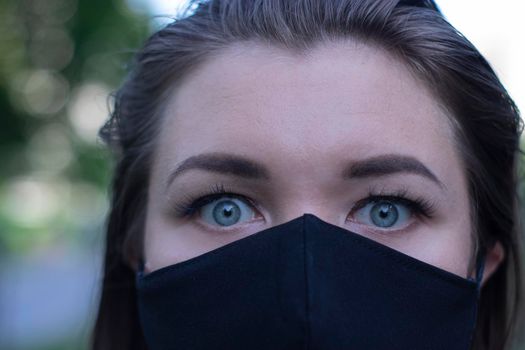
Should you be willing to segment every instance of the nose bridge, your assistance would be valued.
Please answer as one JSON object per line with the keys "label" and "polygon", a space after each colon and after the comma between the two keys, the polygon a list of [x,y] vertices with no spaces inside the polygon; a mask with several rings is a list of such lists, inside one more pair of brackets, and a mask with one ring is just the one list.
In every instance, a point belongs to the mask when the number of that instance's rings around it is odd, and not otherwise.
{"label": "nose bridge", "polygon": [[339,213],[335,211],[335,209],[328,204],[319,200],[311,199],[298,199],[294,201],[287,203],[283,209],[277,215],[275,224],[281,224],[292,220],[302,216],[305,214],[311,214],[316,216],[322,220],[335,225],[338,225]]}
{"label": "nose bridge", "polygon": [[[329,223],[336,224],[340,221],[343,214],[338,206],[338,200],[334,198],[335,192],[333,174],[333,170],[323,166],[319,166],[320,162],[317,156],[315,159],[307,160],[300,162],[291,162],[287,168],[283,166],[283,172],[279,178],[284,180],[277,185],[278,199],[274,204],[273,220],[275,224],[279,224],[287,222],[300,217],[305,214],[312,214]],[[290,173],[290,164],[296,171]]]}

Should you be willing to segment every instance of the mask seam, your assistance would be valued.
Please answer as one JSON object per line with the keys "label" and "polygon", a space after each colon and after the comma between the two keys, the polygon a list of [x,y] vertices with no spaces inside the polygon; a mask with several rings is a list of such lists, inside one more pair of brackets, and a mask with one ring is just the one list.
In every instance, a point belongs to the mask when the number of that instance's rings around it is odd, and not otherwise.
{"label": "mask seam", "polygon": [[305,289],[305,301],[306,323],[305,327],[306,337],[304,349],[308,350],[310,346],[310,336],[311,332],[310,328],[311,324],[310,315],[310,302],[309,297],[310,293],[309,288],[309,281],[307,267],[308,261],[306,245],[307,244],[306,235],[306,219],[303,215],[303,225],[302,229],[303,233],[303,265],[304,269]]}

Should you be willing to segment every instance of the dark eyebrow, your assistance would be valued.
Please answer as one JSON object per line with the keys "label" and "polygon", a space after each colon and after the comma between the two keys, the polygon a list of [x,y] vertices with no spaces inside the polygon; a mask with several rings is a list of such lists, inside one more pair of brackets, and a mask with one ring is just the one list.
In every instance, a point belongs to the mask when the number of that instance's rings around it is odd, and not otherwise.
{"label": "dark eyebrow", "polygon": [[422,163],[414,157],[410,156],[391,154],[387,154],[353,162],[343,171],[343,178],[362,178],[376,176],[376,177],[398,173],[411,173],[424,176],[440,186],[443,190],[445,186],[437,177],[437,176]]}
{"label": "dark eyebrow", "polygon": [[226,174],[231,174],[240,177],[255,179],[259,179],[270,180],[269,170],[263,165],[247,158],[237,155],[216,152],[214,153],[206,153],[192,156],[181,162],[169,176],[167,182],[168,187],[175,177],[188,170],[193,169],[198,169]]}
{"label": "dark eyebrow", "polygon": [[[240,177],[259,180],[270,180],[270,171],[262,164],[243,156],[225,153],[214,152],[212,153],[205,153],[189,157],[177,165],[174,171],[169,174],[167,181],[167,186],[169,186],[177,176],[191,169],[197,169],[225,174],[229,174]],[[342,175],[343,179],[362,178],[383,176],[398,173],[412,173],[424,176],[444,188],[445,187],[429,169],[414,157],[401,155],[389,154],[352,162],[344,169]]]}

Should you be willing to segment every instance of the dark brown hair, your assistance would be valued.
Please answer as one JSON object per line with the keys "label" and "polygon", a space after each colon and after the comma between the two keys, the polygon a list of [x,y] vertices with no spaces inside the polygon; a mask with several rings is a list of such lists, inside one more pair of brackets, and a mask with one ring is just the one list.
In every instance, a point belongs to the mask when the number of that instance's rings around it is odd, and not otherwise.
{"label": "dark brown hair", "polygon": [[499,240],[505,250],[505,259],[482,289],[479,313],[473,349],[506,349],[521,308],[521,256],[519,235],[517,181],[517,166],[522,125],[518,110],[488,63],[470,42],[446,21],[433,1],[367,0],[212,0],[191,2],[185,14],[151,36],[136,56],[127,78],[115,95],[114,112],[99,134],[116,153],[110,212],[108,217],[104,273],[100,306],[93,334],[93,349],[146,349],[138,319],[135,297],[135,263],[141,256],[149,174],[163,106],[170,89],[181,83],[184,77],[218,53],[234,43],[256,41],[300,52],[313,48],[316,43],[347,37],[381,47],[406,64],[418,79],[422,80],[449,113],[456,137],[456,146],[462,157],[469,185],[473,233],[478,249],[486,249]]}

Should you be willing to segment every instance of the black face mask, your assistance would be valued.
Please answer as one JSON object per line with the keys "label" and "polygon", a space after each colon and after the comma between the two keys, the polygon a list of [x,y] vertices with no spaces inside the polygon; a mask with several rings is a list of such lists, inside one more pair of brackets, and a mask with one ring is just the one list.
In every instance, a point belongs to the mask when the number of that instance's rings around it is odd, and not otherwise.
{"label": "black face mask", "polygon": [[437,349],[441,350],[468,349],[474,329],[483,261],[478,259],[477,280],[465,279],[399,252],[360,235],[326,222],[311,214],[306,214],[288,222],[259,232],[193,258],[144,275],[142,268],[137,275],[138,304],[141,324],[150,350],[241,349],[245,350],[314,349],[324,350],[341,349],[398,349],[402,350]]}

